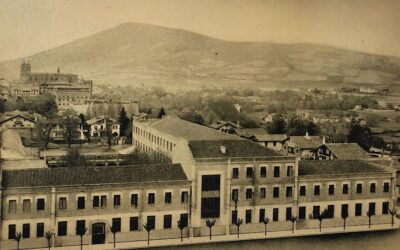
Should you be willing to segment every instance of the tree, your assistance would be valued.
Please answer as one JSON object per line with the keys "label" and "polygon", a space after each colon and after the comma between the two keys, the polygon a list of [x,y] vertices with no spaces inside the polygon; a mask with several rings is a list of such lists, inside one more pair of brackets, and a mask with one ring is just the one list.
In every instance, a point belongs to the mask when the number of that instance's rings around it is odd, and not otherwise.
{"label": "tree", "polygon": [[292,222],[292,233],[294,233],[295,229],[295,224],[297,220],[297,216],[291,216],[289,220]]}
{"label": "tree", "polygon": [[368,220],[369,226],[370,229],[371,227],[371,219],[374,214],[373,212],[369,211],[367,211]]}
{"label": "tree", "polygon": [[157,116],[157,118],[161,119],[162,118],[166,115],[166,113],[164,107],[161,107],[161,108]]}
{"label": "tree", "polygon": [[143,225],[143,226],[147,232],[147,236],[148,236],[147,238],[148,244],[149,246],[150,238],[150,233],[152,229],[153,231],[153,227],[151,226],[146,223]]}
{"label": "tree", "polygon": [[212,228],[215,224],[216,223],[216,219],[207,219],[206,222],[206,224],[209,229],[209,237],[211,241],[212,238]]}
{"label": "tree", "polygon": [[394,219],[397,214],[397,209],[395,208],[391,209],[389,209],[389,212],[391,216],[391,224],[393,228],[394,225]]}
{"label": "tree", "polygon": [[237,218],[237,220],[233,223],[236,225],[237,229],[237,236],[239,239],[240,231],[240,227],[243,223],[243,219]]}
{"label": "tree", "polygon": [[79,121],[76,117],[75,115],[76,115],[74,111],[68,110],[63,114],[63,118],[61,121],[61,125],[64,131],[64,136],[67,140],[69,148],[70,148],[74,138],[78,137],[78,133],[77,129],[79,125]]}
{"label": "tree", "polygon": [[348,211],[342,211],[341,216],[341,217],[343,220],[343,228],[345,231],[346,227],[346,220],[348,217]]}
{"label": "tree", "polygon": [[84,155],[82,155],[79,149],[75,147],[71,148],[70,148],[66,154],[66,155],[63,156],[62,159],[65,163],[67,167],[81,167],[86,166],[86,159]]}
{"label": "tree", "polygon": [[267,234],[267,224],[269,223],[270,219],[267,217],[263,219],[263,221],[265,232],[265,237]]}
{"label": "tree", "polygon": [[116,235],[119,231],[118,228],[111,226],[110,227],[109,225],[110,231],[113,235],[113,246],[115,249],[116,245]]}
{"label": "tree", "polygon": [[39,120],[38,120],[35,126],[34,131],[35,134],[39,145],[39,148],[44,148],[46,151],[48,148],[48,143],[50,142],[51,136],[51,132],[56,125],[56,123],[51,119],[41,119]]}
{"label": "tree", "polygon": [[371,147],[384,148],[386,147],[386,145],[382,138],[378,136],[373,135],[373,134],[370,129],[370,128],[362,126],[356,123],[352,123],[350,131],[347,137],[349,142],[354,142],[360,145],[363,149],[368,151]]}
{"label": "tree", "polygon": [[127,133],[128,128],[130,127],[130,123],[131,121],[128,117],[124,107],[123,106],[120,112],[118,121],[120,125],[120,135],[123,136],[127,136],[126,131]]}
{"label": "tree", "polygon": [[188,110],[184,110],[178,115],[181,119],[192,122],[197,124],[204,125],[205,122],[203,118],[199,113],[192,109]]}
{"label": "tree", "polygon": [[53,233],[51,231],[47,231],[45,234],[45,237],[47,241],[48,245],[48,249],[50,250],[51,246],[51,240],[53,236]]}
{"label": "tree", "polygon": [[85,115],[82,113],[80,113],[78,117],[79,117],[80,121],[81,126],[82,125],[85,124],[86,120]]}
{"label": "tree", "polygon": [[22,234],[23,233],[20,232],[16,233],[15,237],[14,238],[14,239],[17,243],[17,250],[19,250],[20,242],[22,238]]}
{"label": "tree", "polygon": [[55,117],[58,111],[58,107],[54,96],[49,93],[46,93],[35,97],[31,97],[26,101],[31,103],[26,107],[28,111],[38,113],[48,118],[53,117]]}
{"label": "tree", "polygon": [[[86,227],[84,228],[77,228],[77,230],[76,230],[78,235],[80,236],[80,249],[82,250],[83,248],[83,237],[86,233],[87,232],[87,228]],[[115,248],[115,245],[114,246]]]}
{"label": "tree", "polygon": [[179,230],[180,228],[181,242],[183,242],[183,231],[186,226],[185,222],[184,224],[180,219],[177,223]]}
{"label": "tree", "polygon": [[327,208],[326,210],[325,208],[324,211],[317,216],[317,218],[319,221],[319,229],[321,233],[322,227],[322,223],[323,219],[327,218],[328,212]]}
{"label": "tree", "polygon": [[272,122],[267,125],[267,129],[268,133],[273,134],[282,134],[286,133],[286,126],[287,126],[286,122],[283,118],[282,115],[275,115],[277,116],[273,117]]}

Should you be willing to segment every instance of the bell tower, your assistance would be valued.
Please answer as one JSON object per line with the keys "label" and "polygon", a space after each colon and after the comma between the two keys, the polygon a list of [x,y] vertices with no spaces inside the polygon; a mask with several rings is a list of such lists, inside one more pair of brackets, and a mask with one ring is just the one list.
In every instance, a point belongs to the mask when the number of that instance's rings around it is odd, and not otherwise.
{"label": "bell tower", "polygon": [[23,81],[27,81],[29,80],[29,76],[31,73],[31,66],[29,62],[23,61],[23,63],[21,65],[20,79]]}

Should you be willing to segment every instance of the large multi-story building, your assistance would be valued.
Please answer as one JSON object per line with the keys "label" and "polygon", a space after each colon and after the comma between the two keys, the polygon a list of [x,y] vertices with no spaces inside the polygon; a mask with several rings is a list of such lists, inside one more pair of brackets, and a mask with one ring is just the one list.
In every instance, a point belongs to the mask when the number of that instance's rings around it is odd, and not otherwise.
{"label": "large multi-story building", "polygon": [[25,61],[21,64],[20,79],[19,83],[13,85],[13,93],[18,96],[29,96],[38,95],[41,93],[50,93],[54,95],[57,103],[60,108],[67,108],[68,106],[85,104],[91,98],[93,90],[93,85],[92,81],[80,79],[77,75],[69,73],[60,73],[60,69],[58,68],[56,73],[35,73],[31,72],[31,67],[30,63]]}

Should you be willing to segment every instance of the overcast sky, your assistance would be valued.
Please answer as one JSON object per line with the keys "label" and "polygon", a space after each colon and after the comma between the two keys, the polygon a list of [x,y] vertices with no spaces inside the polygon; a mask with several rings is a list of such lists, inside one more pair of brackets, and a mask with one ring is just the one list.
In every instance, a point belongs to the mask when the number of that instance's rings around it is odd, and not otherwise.
{"label": "overcast sky", "polygon": [[144,0],[140,1],[128,0],[0,0],[0,61],[30,55],[74,40],[126,22],[141,22],[188,30],[227,40],[266,41],[293,43],[312,42],[374,53],[400,56],[400,0],[272,0]]}

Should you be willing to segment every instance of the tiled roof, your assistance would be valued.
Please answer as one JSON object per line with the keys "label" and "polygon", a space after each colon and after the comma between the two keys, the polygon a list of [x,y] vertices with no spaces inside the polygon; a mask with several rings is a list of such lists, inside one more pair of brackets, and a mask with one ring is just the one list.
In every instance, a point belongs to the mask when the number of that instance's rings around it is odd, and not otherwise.
{"label": "tiled roof", "polygon": [[146,165],[130,166],[108,167],[74,167],[37,169],[19,170],[3,170],[2,177],[3,178],[2,185],[3,188],[25,187],[63,186],[89,185],[104,184],[142,183],[147,182],[155,183],[157,182],[186,181],[187,178],[180,164],[169,164],[167,165]]}
{"label": "tiled roof", "polygon": [[390,171],[386,170],[383,168],[365,161],[357,160],[328,160],[324,161],[318,160],[305,160],[299,162],[299,175],[307,176],[310,175],[320,175],[343,174],[352,174],[375,173],[385,173],[385,172],[389,173]]}
{"label": "tiled roof", "polygon": [[[278,156],[282,156],[274,151],[266,148],[254,142],[242,139],[244,140],[234,140],[214,141],[216,140],[208,141],[189,141],[189,147],[191,151],[194,158],[216,158],[239,157],[257,157]],[[221,147],[224,147],[225,153],[222,152]]]}
{"label": "tiled roof", "polygon": [[0,123],[2,123],[16,117],[20,117],[24,118],[33,122],[35,122],[35,116],[40,116],[37,114],[33,114],[23,111],[18,110],[14,110],[14,111],[7,112],[1,115],[0,119]]}
{"label": "tiled roof", "polygon": [[318,136],[290,136],[290,142],[294,144],[299,148],[304,149],[312,149],[318,147],[322,144],[322,139]]}
{"label": "tiled roof", "polygon": [[262,128],[252,128],[250,129],[236,129],[235,132],[240,136],[244,137],[249,138],[254,135],[257,134],[268,134],[266,130]]}
{"label": "tiled roof", "polygon": [[339,159],[358,159],[369,158],[369,155],[356,143],[329,143],[324,145]]}
{"label": "tiled roof", "polygon": [[[105,119],[105,116],[101,115],[102,116],[98,116],[90,119],[85,122],[89,125],[91,125],[97,123]],[[115,119],[111,118],[106,118],[113,123],[117,122],[116,121]]]}
{"label": "tiled roof", "polygon": [[150,124],[150,126],[160,131],[171,135],[176,137],[183,138],[189,141],[193,141],[198,140],[198,141],[209,140],[241,140],[241,138],[236,136],[224,134],[214,129],[194,123],[187,121],[174,117],[168,116],[164,118]]}
{"label": "tiled roof", "polygon": [[272,141],[273,142],[280,142],[285,140],[289,137],[286,136],[286,134],[255,134],[254,137],[257,141],[262,142]]}

